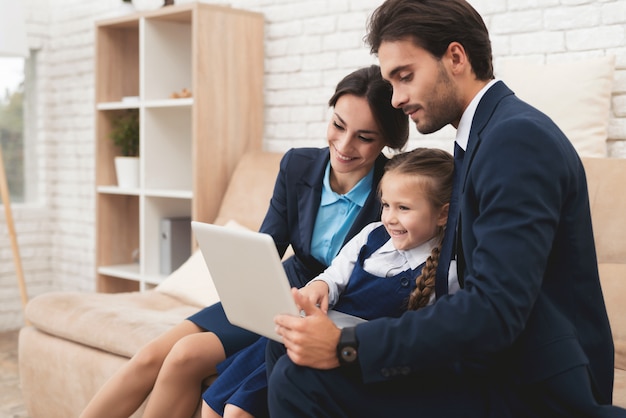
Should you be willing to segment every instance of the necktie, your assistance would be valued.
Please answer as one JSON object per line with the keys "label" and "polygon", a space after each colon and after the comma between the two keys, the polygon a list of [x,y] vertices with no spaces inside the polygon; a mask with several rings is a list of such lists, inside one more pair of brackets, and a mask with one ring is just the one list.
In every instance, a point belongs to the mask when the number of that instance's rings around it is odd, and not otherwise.
{"label": "necktie", "polygon": [[438,265],[436,273],[436,280],[435,285],[436,297],[438,298],[448,293],[448,274],[451,262],[455,256],[455,247],[456,229],[459,211],[459,197],[461,185],[462,168],[465,152],[455,141],[454,152],[454,174],[453,185],[448,217]]}

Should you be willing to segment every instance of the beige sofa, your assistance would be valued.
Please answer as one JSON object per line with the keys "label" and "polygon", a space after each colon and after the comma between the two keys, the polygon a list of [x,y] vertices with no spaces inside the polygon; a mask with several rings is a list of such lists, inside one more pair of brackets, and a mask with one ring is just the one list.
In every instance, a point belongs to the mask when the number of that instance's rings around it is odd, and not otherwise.
{"label": "beige sofa", "polygon": [[615,349],[615,376],[613,396],[613,403],[626,408],[626,214],[626,196],[623,192],[626,179],[626,159],[594,158],[584,158],[583,161],[586,169],[596,248],[601,282],[612,330]]}

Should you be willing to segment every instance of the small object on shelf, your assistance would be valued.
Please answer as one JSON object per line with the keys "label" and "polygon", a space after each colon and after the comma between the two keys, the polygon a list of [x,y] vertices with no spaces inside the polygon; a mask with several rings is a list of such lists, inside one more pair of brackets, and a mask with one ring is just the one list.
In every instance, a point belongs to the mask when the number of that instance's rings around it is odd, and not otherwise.
{"label": "small object on shelf", "polygon": [[132,0],[132,3],[136,10],[140,11],[149,10],[154,10],[164,6],[164,0]]}
{"label": "small object on shelf", "polygon": [[186,88],[184,88],[179,92],[174,92],[170,94],[170,98],[174,99],[177,98],[188,98],[192,97],[192,95],[191,91]]}
{"label": "small object on shelf", "polygon": [[135,103],[139,101],[139,96],[123,96],[121,100],[122,103]]}
{"label": "small object on shelf", "polygon": [[135,248],[132,252],[132,255],[131,255],[133,263],[134,263],[138,264],[140,261],[140,250],[139,248]]}
{"label": "small object on shelf", "polygon": [[125,189],[135,189],[139,187],[139,157],[115,156],[114,161],[118,187]]}
{"label": "small object on shelf", "polygon": [[171,273],[183,264],[189,257],[191,253],[191,217],[176,217],[174,218],[161,218],[161,225],[160,250],[160,274],[167,275]]}

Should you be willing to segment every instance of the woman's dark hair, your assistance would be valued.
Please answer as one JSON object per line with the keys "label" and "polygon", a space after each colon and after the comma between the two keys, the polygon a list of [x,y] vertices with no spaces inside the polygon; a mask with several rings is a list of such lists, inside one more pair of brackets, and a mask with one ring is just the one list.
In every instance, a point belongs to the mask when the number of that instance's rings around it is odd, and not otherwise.
{"label": "woman's dark hair", "polygon": [[409,133],[409,123],[407,115],[400,109],[394,108],[391,103],[392,97],[392,88],[381,76],[380,67],[376,65],[359,69],[349,74],[339,82],[333,95],[329,101],[329,106],[333,107],[341,96],[348,94],[366,99],[372,112],[376,123],[381,132],[386,145],[395,150],[400,150],[407,144]]}
{"label": "woman's dark hair", "polygon": [[[444,150],[433,148],[417,148],[411,151],[396,155],[385,165],[385,173],[379,185],[379,195],[387,173],[405,174],[423,179],[423,189],[429,202],[435,210],[439,210],[446,204],[450,202],[452,191],[453,180],[454,160],[452,155]],[[416,310],[427,305],[435,285],[435,276],[439,260],[440,250],[444,235],[445,227],[440,227],[437,233],[437,241],[420,274],[415,280],[417,288],[411,293],[408,303],[408,310]]]}
{"label": "woman's dark hair", "polygon": [[493,72],[492,53],[488,30],[483,20],[476,10],[464,0],[387,0],[373,12],[369,19],[367,33],[365,40],[370,46],[372,53],[377,54],[382,42],[391,42],[409,38],[418,46],[428,51],[436,58],[441,58],[452,41],[463,45],[476,77],[483,81],[493,79]]}

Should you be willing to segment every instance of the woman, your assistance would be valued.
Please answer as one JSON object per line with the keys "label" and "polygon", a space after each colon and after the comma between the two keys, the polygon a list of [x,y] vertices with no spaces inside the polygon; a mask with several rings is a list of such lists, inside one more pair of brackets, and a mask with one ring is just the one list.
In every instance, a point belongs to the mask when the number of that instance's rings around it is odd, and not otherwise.
{"label": "woman", "polygon": [[[328,104],[334,109],[327,130],[328,148],[291,149],[283,157],[270,206],[260,230],[272,236],[282,257],[289,245],[295,254],[283,263],[291,284],[301,287],[324,270],[343,245],[366,225],[380,219],[380,207],[376,192],[387,159],[382,153],[384,146],[401,151],[408,139],[408,119],[402,111],[391,106],[391,89],[381,76],[379,67],[375,65],[352,72],[340,82]],[[84,410],[81,417],[126,417],[132,414],[151,392],[144,417],[189,417],[197,407],[204,379],[216,373],[216,365],[232,354],[256,341],[259,336],[229,324],[220,303],[206,308],[179,324],[145,346],[104,385]]]}

